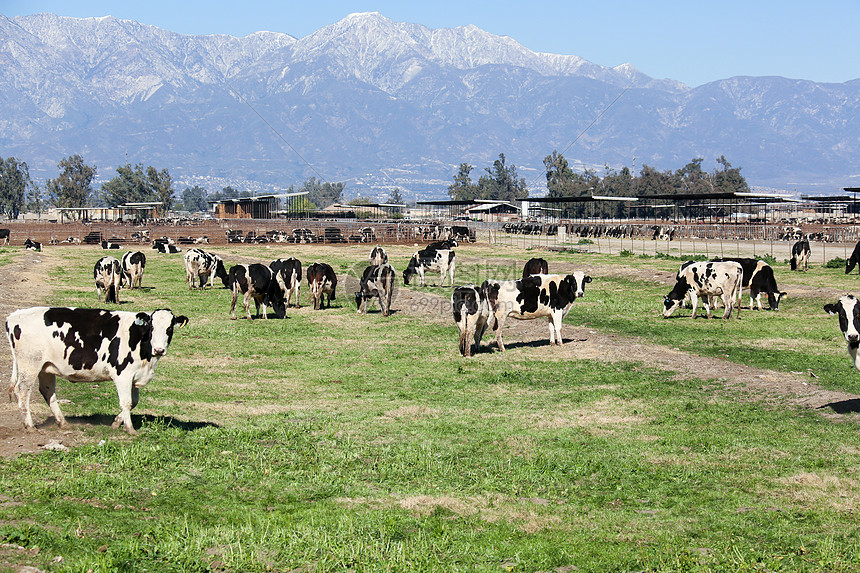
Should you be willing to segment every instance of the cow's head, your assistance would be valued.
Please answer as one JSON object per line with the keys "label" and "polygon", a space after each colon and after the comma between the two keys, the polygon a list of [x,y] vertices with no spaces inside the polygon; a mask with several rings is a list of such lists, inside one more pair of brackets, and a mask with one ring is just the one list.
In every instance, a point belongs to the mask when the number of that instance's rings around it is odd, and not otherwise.
{"label": "cow's head", "polygon": [[772,310],[778,311],[778,306],[781,299],[787,296],[787,292],[780,292],[768,292],[767,295],[769,305]]}
{"label": "cow's head", "polygon": [[664,300],[663,305],[664,306],[662,314],[663,318],[668,318],[680,307],[684,300],[689,289],[689,285],[683,276],[678,279],[674,287],[667,295]]}
{"label": "cow's head", "polygon": [[141,355],[145,355],[148,347],[152,357],[160,357],[165,355],[172,339],[175,327],[182,327],[188,323],[188,318],[184,316],[175,316],[170,309],[161,309],[148,313],[141,312],[136,314],[135,319],[130,329],[130,345],[133,350],[139,340],[141,347]]}
{"label": "cow's head", "polygon": [[410,260],[407,267],[403,272],[404,285],[409,285],[409,282],[412,276],[417,273],[416,267],[418,263],[418,254],[416,253]]}
{"label": "cow's head", "polygon": [[572,286],[574,289],[575,298],[579,298],[584,296],[584,292],[585,284],[591,282],[592,278],[581,271],[577,271],[568,277],[572,278]]}
{"label": "cow's head", "polygon": [[[849,274],[853,269],[857,263],[857,261],[856,257],[852,254],[852,256],[847,259],[846,262],[845,274]],[[794,269],[794,266],[792,266],[792,269]]]}
{"label": "cow's head", "polygon": [[860,345],[860,301],[852,295],[843,295],[836,303],[824,305],[824,310],[832,315],[838,315],[840,328],[850,348],[857,349]]}
{"label": "cow's head", "polygon": [[218,256],[215,271],[215,276],[220,278],[225,288],[230,288],[230,283],[229,276],[222,259]]}

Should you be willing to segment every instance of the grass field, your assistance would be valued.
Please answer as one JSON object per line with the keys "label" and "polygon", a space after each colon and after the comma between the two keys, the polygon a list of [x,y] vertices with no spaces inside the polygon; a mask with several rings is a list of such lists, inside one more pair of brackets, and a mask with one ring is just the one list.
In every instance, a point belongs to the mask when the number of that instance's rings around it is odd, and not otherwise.
{"label": "grass field", "polygon": [[[738,389],[721,387],[718,379],[679,376],[646,363],[571,359],[547,345],[543,326],[537,344],[521,345],[502,354],[486,348],[471,360],[459,357],[454,320],[433,319],[425,313],[356,314],[350,292],[340,288],[334,309],[289,308],[287,320],[229,320],[230,294],[223,288],[191,293],[185,285],[181,257],[149,252],[143,291],[121,291],[124,311],[167,307],[191,319],[178,333],[135,412],[142,431],[134,438],[108,426],[119,409],[113,384],[57,384],[65,415],[86,423],[87,443],[71,450],[0,460],[0,542],[26,547],[10,564],[28,563],[50,571],[232,571],[655,571],[860,571],[860,435],[857,413],[838,420],[776,401],[752,402]],[[551,270],[590,267],[594,279],[565,322],[577,326],[783,373],[814,371],[821,386],[860,394],[860,375],[851,367],[835,320],[821,306],[837,297],[827,289],[849,292],[859,280],[819,266],[802,275],[777,264],[777,280],[790,294],[777,313],[742,311],[740,321],[690,320],[688,310],[669,320],[659,318],[660,301],[672,286],[648,279],[649,274],[677,270],[678,261],[635,256],[583,255],[471,246],[459,248],[458,284],[518,275],[517,262],[537,254],[550,260]],[[243,247],[212,248],[229,262],[296,256],[305,264],[324,259],[340,274],[362,269],[368,247],[293,247],[277,249]],[[50,279],[56,286],[48,304],[95,306],[92,267],[101,249],[67,249]],[[412,249],[389,248],[390,261],[401,272]],[[37,420],[49,416],[47,407],[34,401]],[[449,288],[427,287],[422,291],[450,296]],[[507,324],[508,346],[521,323]]]}

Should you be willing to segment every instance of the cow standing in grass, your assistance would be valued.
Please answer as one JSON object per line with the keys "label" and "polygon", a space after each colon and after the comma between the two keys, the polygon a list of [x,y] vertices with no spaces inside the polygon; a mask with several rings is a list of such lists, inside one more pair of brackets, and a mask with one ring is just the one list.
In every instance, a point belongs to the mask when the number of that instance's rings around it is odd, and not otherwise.
{"label": "cow standing in grass", "polygon": [[326,263],[316,262],[308,267],[307,272],[307,279],[311,292],[312,299],[315,311],[325,307],[326,297],[328,298],[328,307],[331,308],[331,301],[336,298],[337,277],[332,267]]}
{"label": "cow standing in grass", "polygon": [[465,357],[470,357],[472,353],[472,339],[474,339],[474,351],[477,352],[480,347],[480,342],[487,327],[490,315],[490,307],[485,290],[472,284],[455,287],[451,299],[454,320],[458,327],[459,333],[459,352]]}
{"label": "cow standing in grass", "polygon": [[102,301],[102,292],[104,292],[104,299],[105,303],[119,304],[119,291],[123,283],[124,275],[120,261],[114,257],[110,256],[106,256],[99,259],[95,265],[93,274],[97,293],[98,300]]}
{"label": "cow standing in grass", "polygon": [[679,271],[677,282],[664,300],[663,317],[668,318],[683,302],[688,295],[692,303],[692,319],[696,318],[698,300],[701,296],[708,318],[711,318],[712,301],[713,297],[720,297],[725,307],[724,319],[730,318],[734,307],[738,306],[737,315],[739,319],[740,309],[739,302],[742,288],[743,272],[741,265],[736,262],[701,262],[688,265]]}
{"label": "cow standing in grass", "polygon": [[300,308],[299,295],[300,287],[302,280],[302,271],[301,262],[295,258],[291,257],[286,259],[277,259],[271,262],[269,266],[275,274],[277,280],[281,289],[285,294],[285,302],[288,307],[293,294],[295,295],[295,308]]}
{"label": "cow standing in grass", "polygon": [[129,288],[142,288],[142,278],[145,270],[146,260],[144,253],[137,251],[129,251],[123,254],[121,261],[121,266],[124,273],[129,284]]}

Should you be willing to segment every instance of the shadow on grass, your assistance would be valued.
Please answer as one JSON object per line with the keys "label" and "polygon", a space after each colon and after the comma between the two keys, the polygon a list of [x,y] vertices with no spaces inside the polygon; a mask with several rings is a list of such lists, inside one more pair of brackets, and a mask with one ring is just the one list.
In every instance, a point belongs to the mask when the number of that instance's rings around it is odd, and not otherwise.
{"label": "shadow on grass", "polygon": [[857,413],[860,412],[860,399],[851,399],[830,403],[819,407],[821,409],[830,408],[835,412],[841,414]]}
{"label": "shadow on grass", "polygon": [[[208,422],[183,421],[169,416],[155,416],[147,414],[140,415],[136,414],[132,414],[132,423],[135,429],[139,430],[144,423],[149,424],[156,424],[179,429],[184,431],[189,432],[209,427],[219,428],[218,424]],[[113,422],[116,416],[104,414],[95,414],[87,416],[68,417],[67,421],[73,424],[100,426],[110,426]]]}

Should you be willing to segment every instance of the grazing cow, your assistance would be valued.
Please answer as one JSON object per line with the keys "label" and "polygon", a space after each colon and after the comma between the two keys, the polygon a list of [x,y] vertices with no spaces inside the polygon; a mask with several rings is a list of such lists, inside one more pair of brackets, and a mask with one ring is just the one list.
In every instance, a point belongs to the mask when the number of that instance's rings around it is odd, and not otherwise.
{"label": "grazing cow", "polygon": [[17,399],[25,428],[34,429],[29,400],[36,386],[49,405],[58,426],[63,427],[66,422],[55,393],[57,375],[71,382],[97,382],[111,380],[115,383],[121,409],[111,426],[116,429],[121,422],[128,433],[135,434],[130,412],[138,403],[140,389],[152,380],[159,359],[166,354],[176,326],[184,326],[189,320],[184,316],[176,316],[168,309],[156,310],[150,313],[141,312],[111,311],[96,309],[36,307],[14,311],[6,320],[6,333],[12,352],[12,373],[9,391],[10,399]]}
{"label": "grazing cow", "polygon": [[266,306],[272,306],[277,318],[285,318],[286,310],[282,291],[273,271],[268,266],[258,263],[247,265],[236,265],[231,268],[228,274],[228,284],[232,291],[231,318],[236,320],[235,308],[239,292],[243,293],[243,300],[246,317],[251,320],[251,315],[249,311],[250,301],[254,300],[258,319],[260,315],[260,306],[263,306],[262,318],[267,319]]}
{"label": "grazing cow", "polygon": [[805,239],[801,239],[793,244],[792,249],[790,263],[791,270],[800,270],[801,264],[804,271],[808,270],[808,260],[811,252],[809,242]]}
{"label": "grazing cow", "polygon": [[724,319],[730,318],[733,308],[738,305],[737,315],[739,319],[740,309],[738,302],[740,300],[743,278],[743,271],[741,265],[736,262],[698,262],[685,267],[679,273],[679,277],[675,285],[665,298],[664,303],[663,317],[668,318],[683,302],[686,297],[690,297],[692,304],[692,318],[696,319],[698,297],[703,297],[703,305],[707,313],[707,317],[711,319],[712,297],[720,297],[725,307]]}
{"label": "grazing cow", "polygon": [[439,286],[443,286],[446,275],[450,276],[450,286],[453,288],[455,267],[455,251],[448,249],[437,250],[429,247],[415,253],[411,258],[406,269],[403,273],[404,284],[409,285],[410,278],[417,273],[419,277],[419,286],[425,286],[425,271],[437,271],[441,273],[440,283]]}
{"label": "grazing cow", "polygon": [[129,288],[142,288],[142,278],[145,270],[146,258],[142,252],[138,251],[129,251],[123,254],[121,261],[121,266],[129,284]]}
{"label": "grazing cow", "polygon": [[824,305],[824,310],[832,315],[838,315],[840,328],[847,342],[847,348],[856,369],[860,372],[860,353],[858,353],[858,347],[860,347],[860,301],[852,295],[848,294],[840,297],[836,303]]}
{"label": "grazing cow", "polygon": [[325,294],[328,298],[328,307],[331,308],[331,301],[336,298],[337,277],[331,266],[326,263],[315,262],[307,268],[307,276],[315,311],[325,306]]}
{"label": "grazing cow", "polygon": [[375,246],[371,251],[369,257],[369,261],[370,265],[380,265],[388,263],[388,257],[386,252],[384,248],[380,246]]}
{"label": "grazing cow", "polygon": [[34,241],[29,238],[27,238],[24,243],[25,249],[34,251],[41,252],[42,248],[42,244],[40,242]]}
{"label": "grazing cow", "polygon": [[374,296],[378,297],[383,316],[389,316],[396,274],[395,269],[389,264],[385,263],[380,265],[371,265],[366,268],[360,281],[360,290],[354,293],[358,313],[362,314],[367,312],[367,301]]}
{"label": "grazing cow", "polygon": [[524,265],[523,274],[523,279],[534,274],[549,274],[547,261],[542,258],[532,258]]}
{"label": "grazing cow", "polygon": [[779,291],[775,279],[772,267],[765,262],[754,258],[740,258],[727,257],[714,259],[713,262],[736,262],[740,264],[743,272],[742,283],[742,289],[750,289],[750,310],[754,310],[754,302],[756,303],[758,310],[763,310],[761,299],[761,293],[766,294],[770,308],[778,312],[778,305],[780,301],[787,293]]}
{"label": "grazing cow", "polygon": [[490,314],[490,306],[484,289],[471,284],[469,285],[455,287],[451,299],[454,319],[459,329],[459,352],[465,357],[470,357],[472,353],[472,346],[471,339],[474,338],[474,352],[478,351],[481,339],[487,327]]}
{"label": "grazing cow", "polygon": [[215,276],[220,278],[226,289],[229,288],[228,275],[221,257],[213,253],[210,253],[198,248],[190,248],[183,256],[185,262],[186,274],[186,281],[191,289],[197,288],[204,289],[208,285],[212,289]]}
{"label": "grazing cow", "polygon": [[563,343],[561,332],[562,321],[569,311],[574,301],[584,295],[584,286],[593,280],[581,271],[568,275],[539,274],[516,280],[502,281],[486,280],[481,287],[485,292],[494,321],[493,327],[499,351],[505,351],[501,335],[502,328],[507,317],[512,316],[519,320],[526,320],[547,317],[549,323],[550,345]]}
{"label": "grazing cow", "polygon": [[849,274],[858,263],[860,263],[860,241],[855,246],[855,247],[850,257],[846,261],[846,267],[845,274]]}
{"label": "grazing cow", "polygon": [[10,229],[6,228],[0,228],[0,241],[2,241],[4,245],[8,245],[10,240]]}
{"label": "grazing cow", "polygon": [[105,240],[101,240],[101,248],[105,250],[113,249],[117,250],[121,248],[121,244],[109,242]]}
{"label": "grazing cow", "polygon": [[98,260],[94,268],[94,279],[97,292],[98,300],[101,301],[103,290],[105,294],[104,299],[105,303],[110,303],[119,304],[118,295],[123,282],[124,275],[120,261],[114,257],[110,256],[105,256]]}
{"label": "grazing cow", "polygon": [[300,308],[299,297],[300,286],[302,281],[302,273],[301,262],[297,259],[291,257],[287,259],[277,259],[271,262],[270,267],[274,273],[281,289],[285,294],[285,303],[288,307],[291,297],[295,292],[295,308]]}

